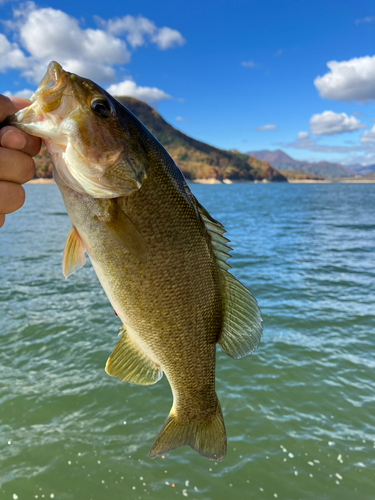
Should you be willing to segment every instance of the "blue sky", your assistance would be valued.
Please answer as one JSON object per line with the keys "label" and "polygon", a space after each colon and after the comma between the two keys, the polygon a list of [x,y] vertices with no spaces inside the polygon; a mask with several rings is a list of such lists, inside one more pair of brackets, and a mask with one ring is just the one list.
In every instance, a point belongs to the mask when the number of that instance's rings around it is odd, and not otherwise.
{"label": "blue sky", "polygon": [[28,90],[35,89],[49,61],[54,58],[67,69],[92,79],[114,93],[127,93],[151,103],[167,121],[189,135],[223,149],[236,149],[242,152],[264,149],[281,149],[296,159],[337,161],[346,164],[354,163],[375,164],[375,4],[373,0],[293,0],[169,1],[119,1],[61,2],[23,2],[0,0],[0,92],[10,95],[26,95]]}

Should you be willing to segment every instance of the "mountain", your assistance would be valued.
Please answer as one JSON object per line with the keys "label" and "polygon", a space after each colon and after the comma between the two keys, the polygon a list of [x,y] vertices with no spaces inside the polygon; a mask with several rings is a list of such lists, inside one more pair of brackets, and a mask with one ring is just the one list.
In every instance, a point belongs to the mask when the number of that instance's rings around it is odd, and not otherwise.
{"label": "mountain", "polygon": [[348,177],[354,174],[354,172],[342,166],[341,164],[328,162],[321,162],[311,163],[304,161],[295,160],[280,150],[272,151],[263,150],[259,151],[252,151],[247,153],[261,160],[269,162],[272,166],[278,170],[283,170],[285,171],[290,170],[303,172],[326,178]]}
{"label": "mountain", "polygon": [[256,151],[248,152],[248,154],[254,156],[259,159],[268,162],[278,169],[285,170],[299,170],[306,162],[295,160],[290,157],[281,150],[272,151],[264,150]]}
{"label": "mountain", "polygon": [[363,175],[369,174],[373,172],[375,172],[375,165],[372,165],[364,166],[360,164],[355,164],[353,165],[347,165],[346,168],[356,173],[356,174]]}
{"label": "mountain", "polygon": [[248,155],[233,151],[223,150],[194,139],[176,129],[168,123],[151,107],[142,101],[129,97],[117,97],[118,100],[137,116],[167,150],[187,179],[200,179],[215,178],[221,180],[227,179],[236,180],[265,180],[279,182],[287,182],[286,178],[268,163]]}
{"label": "mountain", "polygon": [[311,163],[306,163],[301,169],[302,172],[310,173],[321,176],[328,179],[331,178],[349,177],[353,175],[353,173],[342,166],[341,164],[322,161],[323,162]]}
{"label": "mountain", "polygon": [[361,175],[362,179],[375,180],[375,171],[372,171],[368,173],[365,173]]}
{"label": "mountain", "polygon": [[[214,178],[220,180],[228,179],[242,181],[264,180],[278,182],[287,182],[287,179],[268,163],[251,156],[234,151],[228,151],[219,149],[192,138],[176,129],[164,120],[156,111],[146,103],[130,97],[117,97],[118,100],[137,116],[167,150],[188,180]],[[43,145],[41,152],[35,157],[37,177],[52,177],[52,163],[46,150]]]}

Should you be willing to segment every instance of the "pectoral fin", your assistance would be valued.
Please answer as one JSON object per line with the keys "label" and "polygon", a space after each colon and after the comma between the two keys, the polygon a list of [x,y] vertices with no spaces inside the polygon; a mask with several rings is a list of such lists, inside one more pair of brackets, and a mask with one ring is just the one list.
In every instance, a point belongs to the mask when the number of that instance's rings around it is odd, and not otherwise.
{"label": "pectoral fin", "polygon": [[145,263],[147,262],[147,249],[143,238],[127,214],[119,207],[117,207],[110,221],[102,221],[102,222],[112,234],[129,252],[140,260]]}
{"label": "pectoral fin", "polygon": [[113,352],[107,362],[105,369],[108,374],[123,381],[140,385],[151,385],[156,383],[163,376],[163,371],[152,362],[127,335],[123,326],[123,333]]}
{"label": "pectoral fin", "polygon": [[67,237],[63,254],[62,269],[63,274],[66,279],[78,269],[84,266],[86,262],[85,254],[85,250],[83,242],[76,228],[72,226],[69,232]]}

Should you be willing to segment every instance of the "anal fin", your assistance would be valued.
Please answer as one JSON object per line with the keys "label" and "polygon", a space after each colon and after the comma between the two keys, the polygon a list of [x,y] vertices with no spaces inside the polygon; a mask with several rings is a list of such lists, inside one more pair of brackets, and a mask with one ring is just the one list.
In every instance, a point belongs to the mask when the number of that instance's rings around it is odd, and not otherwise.
{"label": "anal fin", "polygon": [[67,237],[63,254],[62,269],[63,274],[66,279],[77,270],[84,266],[86,262],[85,254],[85,250],[83,242],[75,226],[72,226],[69,232]]}
{"label": "anal fin", "polygon": [[123,381],[140,385],[151,385],[156,383],[163,376],[163,371],[152,362],[145,354],[141,352],[137,345],[129,338],[123,326],[123,333],[113,352],[107,361],[105,369],[108,374]]}

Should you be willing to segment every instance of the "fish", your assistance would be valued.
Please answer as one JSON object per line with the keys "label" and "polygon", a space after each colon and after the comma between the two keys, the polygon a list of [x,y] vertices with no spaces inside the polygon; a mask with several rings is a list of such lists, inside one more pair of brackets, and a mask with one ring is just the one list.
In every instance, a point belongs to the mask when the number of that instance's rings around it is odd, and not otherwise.
{"label": "fish", "polygon": [[226,456],[227,438],[222,411],[215,389],[215,366],[216,344],[230,357],[239,359],[253,352],[262,337],[263,324],[259,307],[251,292],[231,274],[227,262],[230,250],[223,225],[213,218],[192,193],[182,173],[164,148],[145,126],[125,107],[93,81],[64,70],[57,62],[52,61],[31,100],[32,104],[8,118],[6,122],[43,139],[53,161],[53,176],[60,190],[71,224],[64,248],[62,270],[66,278],[85,264],[87,254],[111,305],[123,324],[118,341],[104,368],[110,376],[132,384],[153,385],[165,374],[170,385],[173,397],[172,408],[149,453],[151,459],[187,444],[209,460],[221,461]]}

